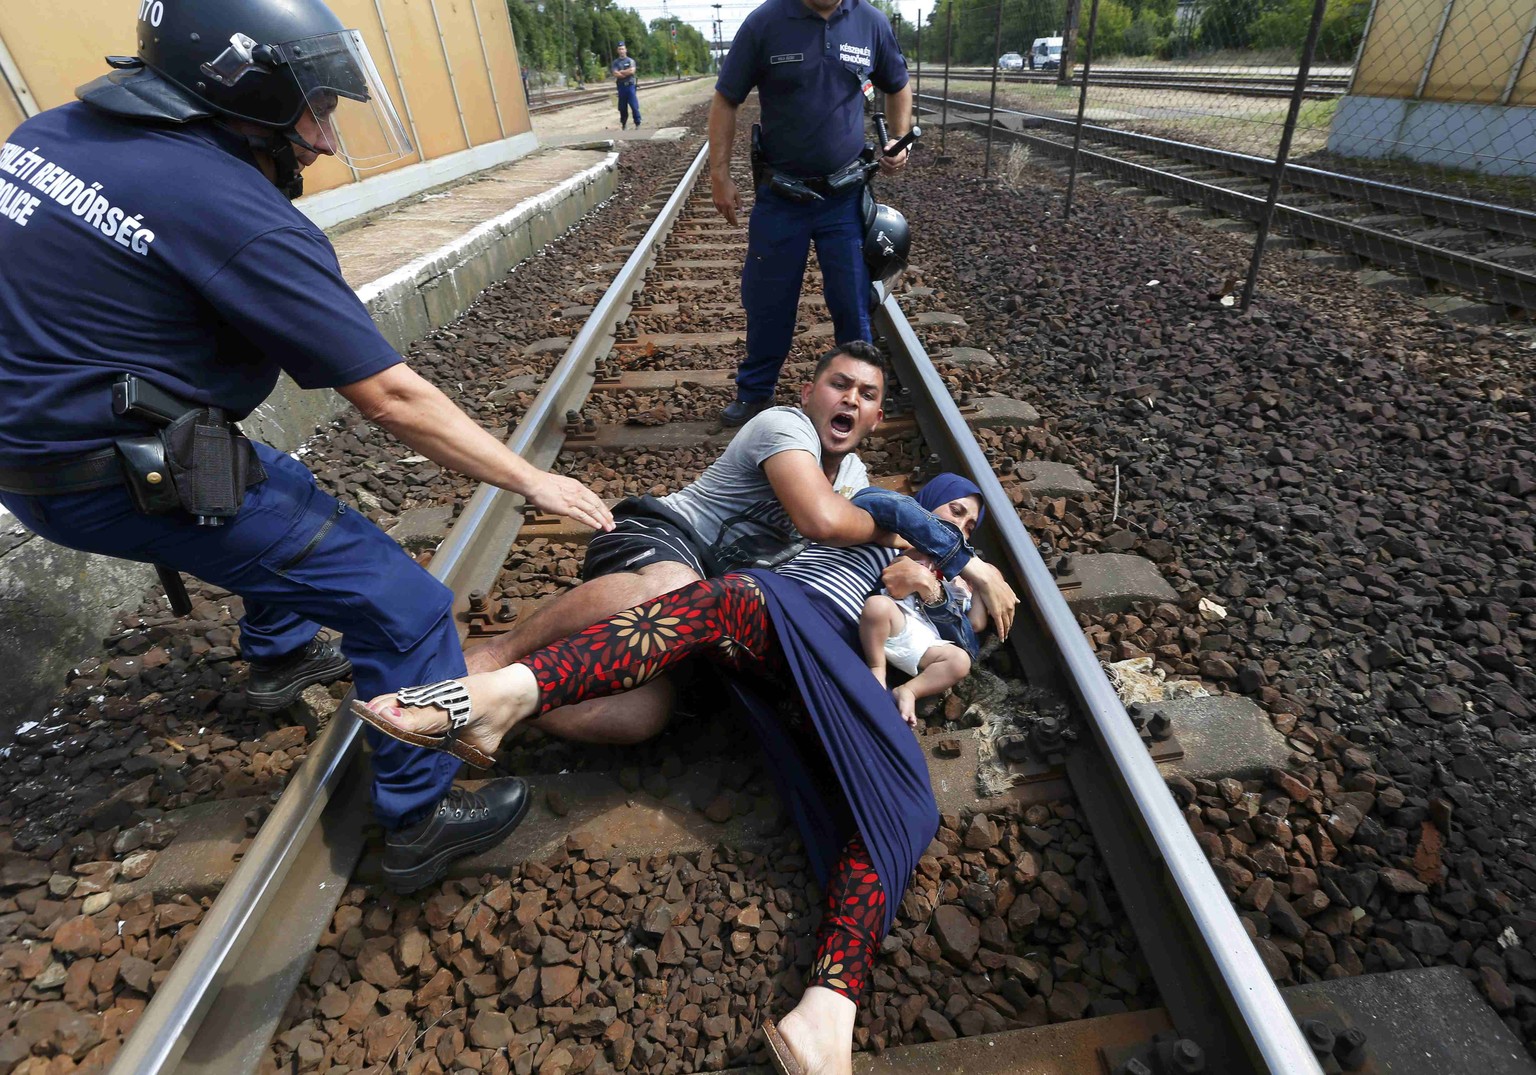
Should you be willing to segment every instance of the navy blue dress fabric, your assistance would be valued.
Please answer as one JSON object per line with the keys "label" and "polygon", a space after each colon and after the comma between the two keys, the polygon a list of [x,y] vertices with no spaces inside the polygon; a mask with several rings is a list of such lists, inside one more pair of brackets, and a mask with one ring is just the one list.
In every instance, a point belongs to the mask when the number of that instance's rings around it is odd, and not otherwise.
{"label": "navy blue dress fabric", "polygon": [[816,778],[769,698],[746,681],[728,680],[735,696],[747,712],[773,770],[784,803],[797,824],[818,880],[824,885],[840,851],[855,832],[861,834],[887,892],[885,929],[889,931],[919,860],[938,830],[940,818],[924,756],[912,731],[903,722],[889,693],[874,678],[860,655],[855,626],[820,597],[793,581],[766,570],[746,571],[763,592],[779,643],[839,786],[833,788]]}

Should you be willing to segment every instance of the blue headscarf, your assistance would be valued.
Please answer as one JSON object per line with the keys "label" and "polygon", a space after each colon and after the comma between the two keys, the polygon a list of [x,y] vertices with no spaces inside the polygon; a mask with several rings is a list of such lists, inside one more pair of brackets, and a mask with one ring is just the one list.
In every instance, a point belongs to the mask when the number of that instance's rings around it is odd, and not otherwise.
{"label": "blue headscarf", "polygon": [[960,475],[950,472],[945,472],[937,475],[924,485],[914,498],[922,507],[931,512],[944,505],[955,500],[973,496],[978,499],[977,520],[978,526],[984,517],[985,509],[980,489],[973,483]]}

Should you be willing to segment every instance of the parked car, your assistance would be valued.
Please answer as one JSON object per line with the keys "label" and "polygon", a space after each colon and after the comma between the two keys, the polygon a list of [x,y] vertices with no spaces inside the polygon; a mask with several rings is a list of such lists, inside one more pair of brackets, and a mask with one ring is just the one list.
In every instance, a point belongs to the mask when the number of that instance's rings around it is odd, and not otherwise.
{"label": "parked car", "polygon": [[1063,46],[1063,37],[1046,37],[1035,39],[1032,45],[1026,61],[1030,70],[1058,70],[1061,65]]}
{"label": "parked car", "polygon": [[1016,52],[1009,52],[1002,55],[998,61],[998,68],[1004,71],[1017,71],[1023,69],[1025,64],[1024,56]]}

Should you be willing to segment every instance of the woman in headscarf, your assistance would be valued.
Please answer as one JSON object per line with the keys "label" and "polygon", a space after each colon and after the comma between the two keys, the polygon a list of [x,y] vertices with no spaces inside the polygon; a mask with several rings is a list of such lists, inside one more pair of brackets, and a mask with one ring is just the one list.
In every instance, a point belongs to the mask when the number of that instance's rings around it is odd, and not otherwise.
{"label": "woman in headscarf", "polygon": [[[799,1005],[778,1024],[765,1019],[763,1029],[776,1068],[784,1075],[847,1075],[851,1070],[852,1036],[859,998],[866,988],[874,960],[920,857],[937,831],[939,818],[923,753],[886,690],[873,678],[858,648],[858,619],[865,598],[882,584],[899,597],[917,592],[928,603],[942,600],[942,582],[931,569],[884,546],[833,547],[814,545],[775,570],[750,569],[695,583],[607,619],[499,670],[354,704],[360,719],[405,742],[446,750],[472,765],[489,768],[500,741],[512,728],[561,706],[630,690],[688,659],[699,656],[731,672],[725,679],[766,752],[787,809],[796,822],[827,900],[810,977]],[[946,474],[929,483],[935,516],[970,536],[980,513],[980,490],[966,479]],[[899,496],[886,490],[867,490],[859,496]]]}

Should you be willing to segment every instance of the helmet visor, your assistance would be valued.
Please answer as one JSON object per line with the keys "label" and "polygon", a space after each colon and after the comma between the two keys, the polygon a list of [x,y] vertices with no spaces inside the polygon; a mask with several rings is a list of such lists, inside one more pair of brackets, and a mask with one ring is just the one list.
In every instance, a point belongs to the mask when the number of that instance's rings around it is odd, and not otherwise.
{"label": "helmet visor", "polygon": [[356,170],[376,169],[412,154],[412,145],[371,58],[367,46],[356,29],[307,38],[277,46],[276,51],[295,80],[310,112],[297,123],[299,134],[318,149],[330,152]]}

